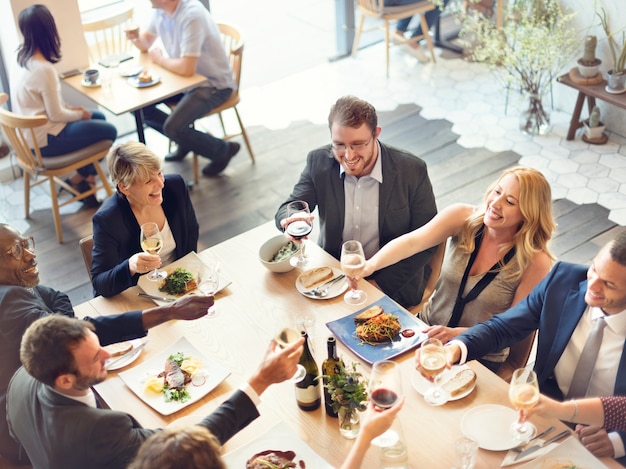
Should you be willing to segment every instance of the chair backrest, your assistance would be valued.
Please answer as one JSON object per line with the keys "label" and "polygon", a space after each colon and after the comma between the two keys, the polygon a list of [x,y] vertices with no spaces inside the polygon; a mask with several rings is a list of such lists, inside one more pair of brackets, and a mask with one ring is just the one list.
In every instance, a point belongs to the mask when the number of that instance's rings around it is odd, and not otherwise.
{"label": "chair backrest", "polygon": [[222,42],[232,70],[235,81],[238,87],[240,85],[242,62],[242,58],[244,43],[242,35],[236,27],[232,25],[224,23],[218,23],[218,27],[220,31]]}
{"label": "chair backrest", "polygon": [[92,252],[93,244],[94,244],[93,239],[93,234],[88,236],[84,237],[79,241],[79,244],[87,272],[91,281]]}
{"label": "chair backrest", "polygon": [[125,29],[131,22],[133,15],[133,6],[132,2],[124,2],[119,9],[112,10],[110,15],[105,18],[96,18],[92,20],[87,20],[82,24],[85,37],[89,51],[89,58],[92,63],[96,62],[107,56],[131,51],[131,42],[126,38]]}
{"label": "chair backrest", "polygon": [[[47,117],[42,115],[34,116],[25,116],[14,113],[0,107],[0,120],[0,124],[16,154],[19,165],[25,170],[31,173],[36,173],[43,165],[42,157],[35,138],[34,128],[43,125],[48,121]],[[0,93],[0,105],[1,107],[8,99],[7,93]],[[30,134],[34,147],[31,152],[31,145],[26,136]]]}
{"label": "chair backrest", "polygon": [[378,12],[381,16],[383,11],[384,5],[384,0],[358,0],[358,5],[362,8],[367,10],[371,12]]}

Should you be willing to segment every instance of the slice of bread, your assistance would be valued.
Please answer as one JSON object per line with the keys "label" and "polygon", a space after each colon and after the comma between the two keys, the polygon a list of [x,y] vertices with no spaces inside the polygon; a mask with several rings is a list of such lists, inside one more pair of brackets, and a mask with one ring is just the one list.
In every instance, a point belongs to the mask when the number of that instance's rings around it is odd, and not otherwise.
{"label": "slice of bread", "polygon": [[104,347],[111,355],[111,357],[116,357],[121,356],[129,352],[134,348],[133,344],[129,340],[124,342],[120,342],[108,345]]}
{"label": "slice of bread", "polygon": [[332,268],[328,267],[318,267],[307,271],[300,275],[299,279],[302,285],[307,289],[311,289],[333,278],[334,274]]}
{"label": "slice of bread", "polygon": [[452,398],[459,396],[463,394],[473,387],[477,379],[476,374],[472,369],[464,368],[453,377],[441,386],[445,391],[447,391]]}
{"label": "slice of bread", "polygon": [[379,305],[375,305],[354,317],[354,321],[356,324],[360,324],[370,319],[383,313],[385,311]]}

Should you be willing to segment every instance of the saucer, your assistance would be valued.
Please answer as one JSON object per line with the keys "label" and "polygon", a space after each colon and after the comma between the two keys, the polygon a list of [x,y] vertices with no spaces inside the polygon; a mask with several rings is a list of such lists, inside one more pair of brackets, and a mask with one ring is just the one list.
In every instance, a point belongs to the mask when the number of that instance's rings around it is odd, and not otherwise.
{"label": "saucer", "polygon": [[83,87],[92,88],[100,87],[102,83],[101,82],[100,78],[98,78],[95,83],[93,83],[89,82],[84,79],[80,82]]}
{"label": "saucer", "polygon": [[616,90],[610,89],[607,85],[605,88],[605,91],[611,94],[621,94],[625,92],[626,92],[626,88],[620,90]]}

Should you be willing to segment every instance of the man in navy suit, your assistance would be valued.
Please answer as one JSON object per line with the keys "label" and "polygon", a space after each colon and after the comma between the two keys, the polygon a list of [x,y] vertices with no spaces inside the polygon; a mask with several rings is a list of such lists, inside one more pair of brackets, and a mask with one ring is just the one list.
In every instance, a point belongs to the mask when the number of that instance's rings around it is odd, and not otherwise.
{"label": "man in navy suit", "polygon": [[[536,372],[541,392],[561,400],[568,394],[579,357],[595,322],[602,317],[606,322],[601,346],[585,396],[626,395],[626,355],[624,351],[626,336],[626,230],[618,235],[601,249],[589,267],[562,262],[557,263],[549,274],[526,298],[515,306],[483,323],[476,324],[447,345],[449,363],[463,363],[511,345],[538,329],[537,352],[534,368]],[[596,456],[622,458],[625,454],[626,433],[608,433],[600,427],[578,425],[576,430],[582,443]]]}

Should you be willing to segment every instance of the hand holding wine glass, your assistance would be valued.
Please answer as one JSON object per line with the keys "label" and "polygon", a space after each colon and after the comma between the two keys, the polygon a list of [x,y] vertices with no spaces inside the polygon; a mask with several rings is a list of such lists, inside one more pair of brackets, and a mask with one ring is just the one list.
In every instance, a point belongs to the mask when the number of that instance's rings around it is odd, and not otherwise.
{"label": "hand holding wine glass", "polygon": [[444,346],[439,339],[430,338],[423,342],[420,348],[419,353],[420,370],[422,374],[434,379],[434,386],[428,389],[424,394],[425,401],[434,406],[442,405],[448,401],[449,397],[446,391],[442,389],[439,383],[440,376],[447,366],[447,360]]}
{"label": "hand holding wine glass", "polygon": [[534,437],[536,430],[535,426],[526,421],[526,411],[530,409],[538,403],[539,399],[539,390],[536,373],[532,370],[527,368],[522,368],[514,371],[510,382],[509,391],[509,398],[512,404],[519,412],[519,417],[517,421],[513,422],[510,428],[510,433],[517,439],[521,441],[527,441]]}
{"label": "hand holding wine glass", "polygon": [[[198,273],[197,286],[199,291],[203,294],[209,296],[214,296],[219,287],[219,275],[217,269],[217,263],[214,267],[201,266]],[[217,312],[214,305],[207,310],[206,318],[211,318],[216,316]]]}
{"label": "hand holding wine glass", "polygon": [[[281,348],[285,348],[298,341],[302,336],[302,334],[296,330],[292,328],[284,328],[275,336],[275,340]],[[295,383],[302,381],[306,375],[306,369],[298,362],[296,372],[290,380]]]}
{"label": "hand holding wine glass", "polygon": [[[340,258],[341,267],[346,276],[350,278],[355,274],[361,271],[365,264],[365,257],[361,243],[356,240],[350,240],[343,243]],[[367,299],[367,295],[364,291],[356,289],[353,285],[356,284],[351,280],[351,289],[344,296],[345,302],[352,305],[359,305],[365,303]]]}
{"label": "hand holding wine glass", "polygon": [[287,220],[289,221],[285,229],[287,234],[300,243],[301,247],[298,256],[290,258],[290,263],[295,267],[304,267],[309,262],[304,255],[304,238],[310,234],[312,230],[312,221],[308,204],[306,201],[292,201],[287,206]]}
{"label": "hand holding wine glass", "polygon": [[[140,242],[143,251],[152,255],[157,255],[162,250],[163,244],[163,240],[157,224],[153,222],[149,222],[141,225]],[[167,276],[166,272],[158,270],[156,267],[151,273],[147,275],[147,278],[152,281],[159,281]]]}
{"label": "hand holding wine glass", "polygon": [[[400,371],[400,367],[394,362],[390,360],[377,361],[373,364],[368,385],[368,391],[369,397],[376,411],[383,411],[393,406],[402,396]],[[393,445],[397,440],[399,436],[391,428],[372,441],[372,444],[383,447]]]}

